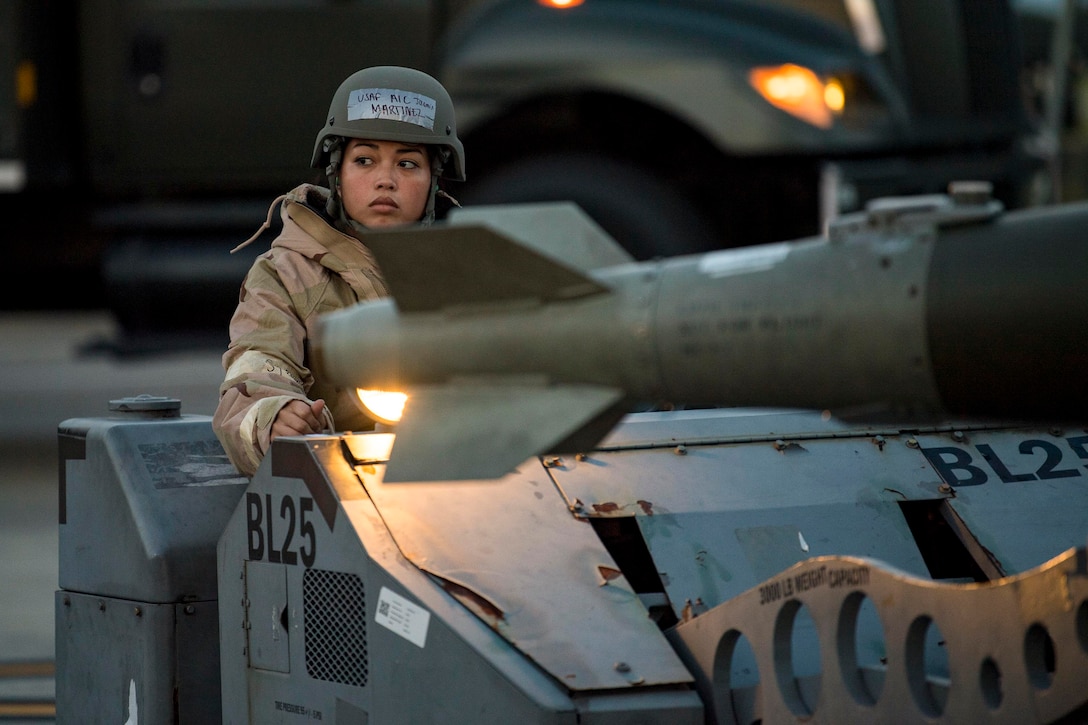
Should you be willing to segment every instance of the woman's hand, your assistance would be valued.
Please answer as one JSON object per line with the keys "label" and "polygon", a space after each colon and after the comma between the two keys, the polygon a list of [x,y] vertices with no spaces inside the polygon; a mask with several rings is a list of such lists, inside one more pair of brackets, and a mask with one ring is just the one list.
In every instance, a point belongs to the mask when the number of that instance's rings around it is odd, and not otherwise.
{"label": "woman's hand", "polygon": [[300,400],[293,400],[283,407],[278,413],[271,428],[270,437],[273,440],[280,436],[303,435],[322,432],[326,430],[325,418],[322,414],[325,406],[324,399],[319,399],[312,403]]}

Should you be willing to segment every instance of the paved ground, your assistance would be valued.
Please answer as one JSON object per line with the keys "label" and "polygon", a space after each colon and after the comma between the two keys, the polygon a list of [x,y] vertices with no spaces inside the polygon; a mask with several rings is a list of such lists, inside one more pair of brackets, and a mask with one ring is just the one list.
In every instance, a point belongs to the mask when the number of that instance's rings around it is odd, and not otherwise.
{"label": "paved ground", "polygon": [[222,373],[218,351],[208,348],[121,357],[106,352],[119,336],[108,313],[0,313],[0,723],[37,723],[52,722],[54,641],[54,593],[57,588],[57,427],[67,418],[108,415],[109,400],[145,394],[175,397],[182,401],[182,414],[212,414]]}

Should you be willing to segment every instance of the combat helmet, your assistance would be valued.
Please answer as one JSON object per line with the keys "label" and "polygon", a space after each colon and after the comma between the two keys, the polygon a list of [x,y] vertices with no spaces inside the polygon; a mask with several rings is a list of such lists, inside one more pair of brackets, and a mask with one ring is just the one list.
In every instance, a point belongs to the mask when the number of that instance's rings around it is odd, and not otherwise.
{"label": "combat helmet", "polygon": [[423,222],[428,223],[434,218],[434,203],[439,177],[460,181],[465,179],[464,149],[457,135],[453,104],[448,92],[437,80],[422,71],[399,66],[377,66],[357,71],[342,82],[333,97],[325,125],[317,134],[310,166],[325,169],[331,191],[328,211],[333,218],[359,228],[344,215],[339,190],[339,168],[344,137],[422,144],[432,147],[432,186]]}

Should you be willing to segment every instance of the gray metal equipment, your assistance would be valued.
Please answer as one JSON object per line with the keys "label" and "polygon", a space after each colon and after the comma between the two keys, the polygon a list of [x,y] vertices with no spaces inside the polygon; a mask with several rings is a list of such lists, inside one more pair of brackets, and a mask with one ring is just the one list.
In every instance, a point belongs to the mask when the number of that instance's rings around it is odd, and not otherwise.
{"label": "gray metal equipment", "polygon": [[1086,705],[1088,590],[1083,512],[1088,501],[1086,429],[999,428],[967,423],[936,427],[851,427],[817,413],[713,410],[630,414],[599,448],[578,456],[532,458],[500,480],[389,483],[382,479],[392,434],[350,434],[277,440],[225,530],[219,550],[224,723],[626,723],[1051,722]]}
{"label": "gray metal equipment", "polygon": [[[61,589],[57,594],[58,715],[61,721],[256,724],[710,725],[766,723],[1071,723],[1088,719],[1088,427],[1083,423],[1088,206],[1006,214],[984,194],[965,197],[884,202],[838,223],[824,239],[636,264],[578,210],[565,205],[472,210],[430,230],[375,233],[370,240],[395,297],[329,315],[316,334],[317,369],[346,386],[400,382],[410,395],[403,420],[391,430],[276,438],[252,480],[237,479],[205,417],[178,417],[176,406],[150,398],[121,404],[112,418],[68,420],[61,427]],[[660,389],[675,408],[645,410]],[[698,403],[773,407],[683,408]]]}
{"label": "gray metal equipment", "polygon": [[[318,368],[346,386],[403,385],[410,398],[396,431],[277,439],[226,527],[218,553],[225,722],[465,723],[1046,722],[1088,714],[1088,566],[1085,555],[1088,431],[1082,422],[1084,353],[1085,206],[1006,216],[982,189],[966,186],[950,196],[883,202],[836,225],[827,238],[635,265],[577,210],[551,207],[469,210],[442,229],[393,231],[368,237],[394,296],[326,316],[314,342]],[[773,409],[714,408],[623,414],[623,408],[658,395],[676,404],[775,405]],[[960,416],[1020,414],[1021,422]]]}
{"label": "gray metal equipment", "polygon": [[[1085,341],[1088,203],[1006,213],[988,194],[988,184],[958,184],[950,194],[876,200],[865,212],[841,218],[821,237],[636,263],[607,261],[616,245],[601,243],[602,231],[566,206],[478,209],[455,213],[446,228],[392,230],[367,236],[393,296],[325,315],[312,344],[319,369],[339,386],[410,392],[386,479],[499,477],[532,454],[581,451],[592,447],[624,412],[643,406],[766,406],[829,409],[841,418],[933,421],[952,414],[1053,422],[1082,419],[1088,407],[1088,387],[1078,384],[1088,364]],[[568,247],[557,253],[552,239],[557,232],[599,255]]]}
{"label": "gray metal equipment", "polygon": [[112,401],[110,417],[65,420],[59,427],[59,590],[56,594],[56,710],[59,723],[211,723],[220,720],[217,595],[214,569],[216,541],[247,482],[228,461],[205,416],[182,416],[178,399],[142,396]]}

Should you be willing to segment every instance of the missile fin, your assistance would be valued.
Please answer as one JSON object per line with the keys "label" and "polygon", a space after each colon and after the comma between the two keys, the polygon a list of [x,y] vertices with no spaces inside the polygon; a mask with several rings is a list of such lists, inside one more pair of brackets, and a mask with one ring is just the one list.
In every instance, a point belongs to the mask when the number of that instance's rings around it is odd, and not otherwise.
{"label": "missile fin", "polygon": [[587,451],[605,435],[624,413],[622,391],[605,386],[486,383],[473,382],[413,388],[397,430],[384,480],[390,482],[489,479],[506,475],[534,455],[572,451],[568,445],[584,446]]}
{"label": "missile fin", "polygon": [[399,310],[403,312],[425,312],[449,308],[519,301],[551,302],[607,292],[608,288],[580,271],[533,250],[486,226],[472,225],[403,229],[367,234],[366,243],[376,258]]}
{"label": "missile fin", "polygon": [[568,266],[583,270],[591,270],[633,262],[634,258],[575,203],[567,201],[521,204],[510,204],[487,206],[475,206],[453,209],[449,215],[449,225],[484,225]]}

